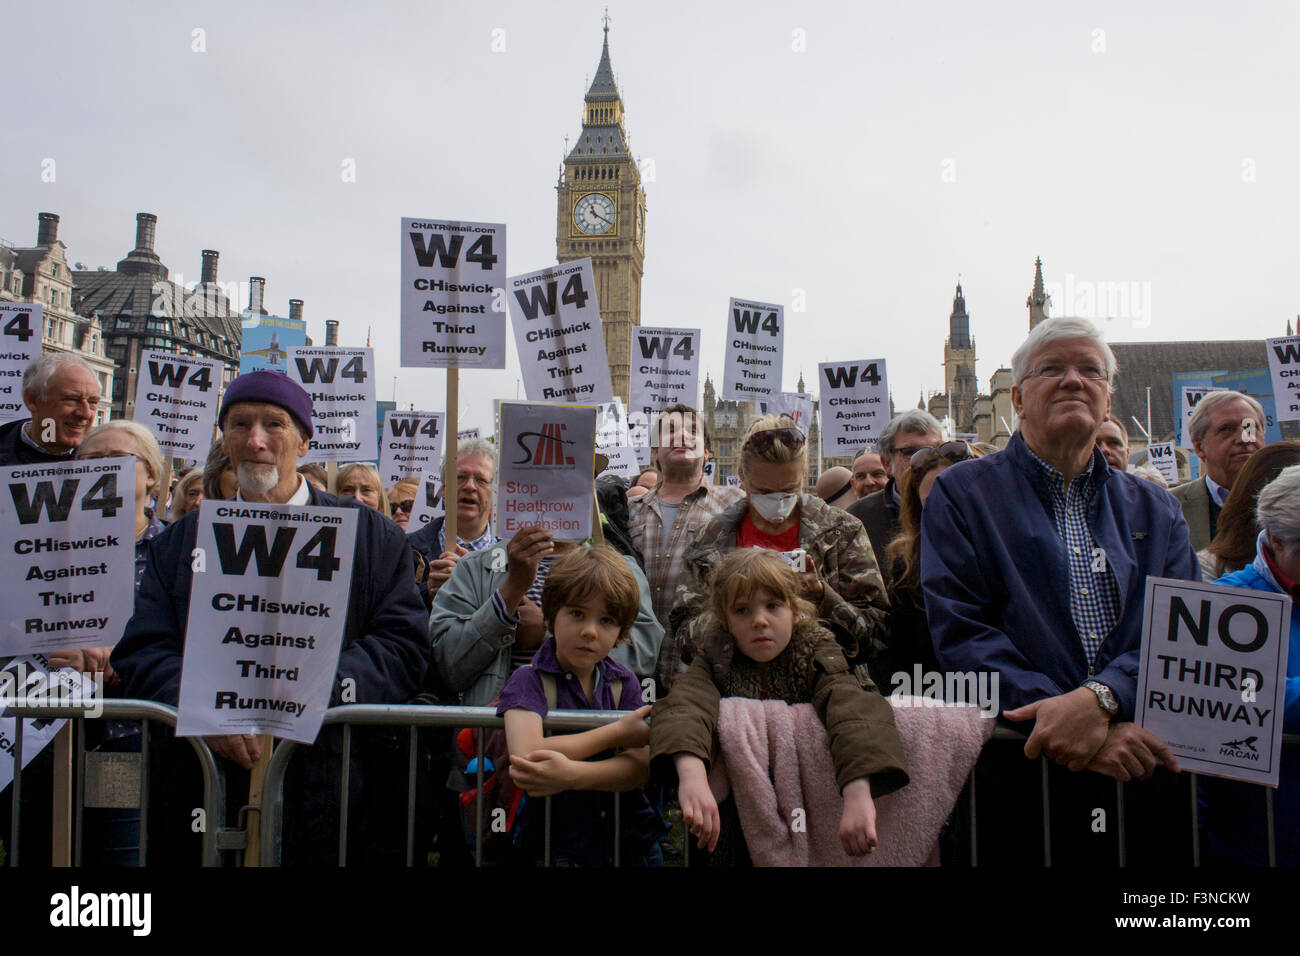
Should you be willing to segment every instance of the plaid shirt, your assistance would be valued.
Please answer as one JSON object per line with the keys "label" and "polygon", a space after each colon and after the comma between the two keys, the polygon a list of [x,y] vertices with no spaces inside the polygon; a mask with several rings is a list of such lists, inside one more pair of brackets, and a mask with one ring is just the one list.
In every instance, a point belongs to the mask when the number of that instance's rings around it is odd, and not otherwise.
{"label": "plaid shirt", "polygon": [[629,531],[634,544],[643,556],[655,614],[666,629],[675,600],[677,587],[684,579],[686,572],[683,556],[699,531],[729,506],[745,495],[736,487],[701,484],[697,489],[686,496],[680,504],[673,527],[664,529],[657,488],[630,502]]}
{"label": "plaid shirt", "polygon": [[1052,496],[1054,526],[1065,544],[1068,558],[1071,615],[1082,642],[1090,675],[1101,643],[1118,622],[1121,609],[1121,598],[1114,572],[1102,551],[1097,548],[1087,521],[1087,512],[1096,489],[1095,472],[1097,455],[1090,460],[1087,468],[1066,489],[1063,475],[1033,452],[1026,443],[1025,448],[1044,473]]}

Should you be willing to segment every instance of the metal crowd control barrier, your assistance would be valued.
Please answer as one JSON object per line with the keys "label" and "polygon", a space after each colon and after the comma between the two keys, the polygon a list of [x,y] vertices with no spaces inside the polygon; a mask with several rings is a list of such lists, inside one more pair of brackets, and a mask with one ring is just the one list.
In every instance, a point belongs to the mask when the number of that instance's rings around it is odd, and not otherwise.
{"label": "metal crowd control barrier", "polygon": [[[414,865],[417,734],[422,727],[501,729],[505,721],[490,707],[406,705],[344,705],[326,711],[324,726],[342,726],[341,780],[338,864],[347,864],[350,766],[353,726],[408,728],[406,865]],[[221,850],[242,849],[241,835],[224,828],[226,784],[223,771],[202,738],[189,738],[203,773],[203,801],[207,823],[202,836],[202,865],[219,866]],[[279,740],[269,762],[259,817],[261,866],[278,866],[281,861],[285,776],[298,744]],[[140,774],[141,818],[140,866],[147,863],[149,721],[157,721],[175,728],[176,709],[161,704],[137,700],[104,700],[102,718],[142,721],[142,741]],[[75,729],[77,781],[74,809],[75,835],[73,865],[80,865],[85,773],[84,729],[85,709],[77,707],[24,706],[10,703],[7,713],[17,717],[70,719]],[[582,731],[603,725],[624,716],[623,711],[554,711],[543,720],[546,731]],[[23,728],[19,719],[14,750],[15,772],[12,784],[12,820],[9,865],[20,865]],[[484,805],[483,736],[479,734],[475,810],[475,864],[483,864]],[[1047,758],[1041,758],[1043,865],[1052,866],[1050,787]],[[967,779],[970,820],[969,863],[978,866],[978,816],[974,770]],[[1188,774],[1191,805],[1191,838],[1193,866],[1201,865],[1196,774]],[[1276,839],[1272,788],[1265,788],[1265,828],[1269,866],[1276,866]],[[1116,782],[1119,866],[1126,865],[1125,783]],[[613,793],[614,863],[620,865],[620,800]],[[1026,740],[1022,733],[998,727],[989,743],[1000,746]],[[551,863],[550,829],[552,801],[546,797],[544,863]],[[1300,734],[1283,736],[1283,752],[1297,753]],[[691,835],[684,830],[683,859],[689,864]]]}
{"label": "metal crowd control barrier", "polygon": [[[505,719],[497,716],[493,707],[352,704],[331,708],[325,714],[323,726],[342,726],[341,780],[338,865],[347,865],[350,768],[353,726],[405,727],[409,729],[407,792],[406,866],[414,865],[414,850],[417,742],[418,729],[427,727],[503,729]],[[261,819],[261,865],[278,867],[281,859],[284,803],[282,794],[289,761],[299,745],[289,741],[278,741],[270,760],[264,783]],[[584,731],[610,723],[625,715],[624,711],[555,711],[550,712],[542,723],[545,731]],[[484,808],[484,735],[478,735],[475,816],[475,864],[483,864]],[[621,802],[613,793],[614,864],[620,864]],[[545,797],[544,864],[551,865],[550,831],[551,798]]]}
{"label": "metal crowd control barrier", "polygon": [[[353,726],[405,727],[409,728],[406,865],[413,866],[417,733],[420,727],[498,729],[505,725],[492,707],[404,705],[345,705],[326,712],[324,725],[343,725],[343,747],[341,759],[341,809],[339,825],[339,866],[347,863],[348,793]],[[265,782],[263,812],[261,816],[261,865],[276,866],[280,864],[284,781],[289,761],[298,745],[280,741],[272,755]],[[543,720],[546,731],[583,731],[611,722],[625,714],[621,711],[553,711]],[[475,864],[482,866],[483,830],[484,741],[480,733],[476,765]],[[1047,758],[1040,758],[1044,866],[1052,866],[1051,845],[1050,789]],[[1194,866],[1200,866],[1200,841],[1197,799],[1197,774],[1188,774],[1192,814],[1191,839]],[[1266,832],[1269,866],[1277,866],[1272,788],[1265,788]],[[1127,785],[1116,780],[1118,815],[1118,862],[1121,867],[1126,865],[1124,793]],[[971,820],[970,866],[978,866],[975,770],[968,777]],[[614,794],[614,865],[620,865],[620,802]],[[1026,735],[1007,728],[996,728],[991,743],[1025,742]],[[550,866],[551,798],[545,802],[544,864]],[[1300,745],[1300,735],[1283,735],[1283,750]],[[684,828],[683,859],[689,865],[691,836]]]}
{"label": "metal crowd control barrier", "polygon": [[[72,865],[81,866],[86,772],[84,721],[93,719],[136,720],[141,721],[141,745],[139,775],[140,842],[138,850],[138,865],[147,865],[148,844],[149,764],[150,723],[155,721],[175,728],[177,711],[169,706],[145,700],[98,699],[95,706],[103,708],[101,718],[88,717],[85,708],[73,705],[63,706],[7,704],[6,715],[29,719],[69,719],[75,740],[74,755],[75,780],[73,814],[74,831]],[[204,739],[188,738],[198,760],[203,777],[203,806],[205,817],[202,839],[201,862],[204,866],[220,866],[220,837],[223,830],[226,791],[225,776]],[[15,720],[14,763],[10,840],[8,862],[10,866],[19,866],[21,849],[21,820],[23,719]]]}

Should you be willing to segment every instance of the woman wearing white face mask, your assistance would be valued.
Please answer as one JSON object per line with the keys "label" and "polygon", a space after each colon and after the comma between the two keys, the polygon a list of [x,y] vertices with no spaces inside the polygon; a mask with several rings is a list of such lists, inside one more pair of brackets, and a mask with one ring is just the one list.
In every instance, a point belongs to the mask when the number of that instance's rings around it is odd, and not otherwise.
{"label": "woman wearing white face mask", "polygon": [[693,657],[697,619],[707,604],[709,577],[723,553],[736,547],[760,547],[782,552],[793,564],[803,552],[802,596],[817,606],[822,624],[834,633],[851,664],[869,664],[883,651],[888,601],[868,537],[859,520],[805,492],[808,475],[808,453],[804,435],[790,418],[768,415],[756,417],[746,433],[740,456],[741,487],[747,495],[703,527],[684,559],[688,572],[670,617],[669,634],[662,644],[657,675],[661,694]]}

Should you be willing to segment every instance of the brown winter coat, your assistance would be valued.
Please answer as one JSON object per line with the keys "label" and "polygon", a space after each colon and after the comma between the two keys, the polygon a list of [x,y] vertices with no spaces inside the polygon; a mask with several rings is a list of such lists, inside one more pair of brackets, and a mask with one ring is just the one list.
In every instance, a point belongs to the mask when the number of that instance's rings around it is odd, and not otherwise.
{"label": "brown winter coat", "polygon": [[669,694],[655,703],[651,717],[651,760],[653,772],[672,774],[672,755],[685,751],[711,764],[717,751],[716,725],[722,696],[813,704],[827,731],[838,787],[868,776],[874,798],[907,785],[906,762],[890,705],[869,681],[865,687],[852,672],[838,643],[829,631],[815,623],[799,623],[789,645],[772,662],[755,662],[737,651],[732,637],[709,615],[701,647],[688,670],[675,679]]}

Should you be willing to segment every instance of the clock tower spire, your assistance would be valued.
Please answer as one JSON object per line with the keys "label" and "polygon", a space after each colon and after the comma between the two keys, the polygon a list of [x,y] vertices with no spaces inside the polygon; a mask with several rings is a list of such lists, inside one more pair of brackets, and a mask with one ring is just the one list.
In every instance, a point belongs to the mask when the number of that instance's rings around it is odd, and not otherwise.
{"label": "clock tower spire", "polygon": [[613,391],[626,405],[630,399],[631,346],[632,328],[641,324],[641,283],[643,274],[646,201],[637,164],[630,151],[624,124],[624,107],[612,70],[609,46],[609,19],[606,13],[603,26],[604,38],[600,60],[593,80],[585,96],[582,128],[572,149],[567,153],[557,190],[557,263],[591,257]]}

